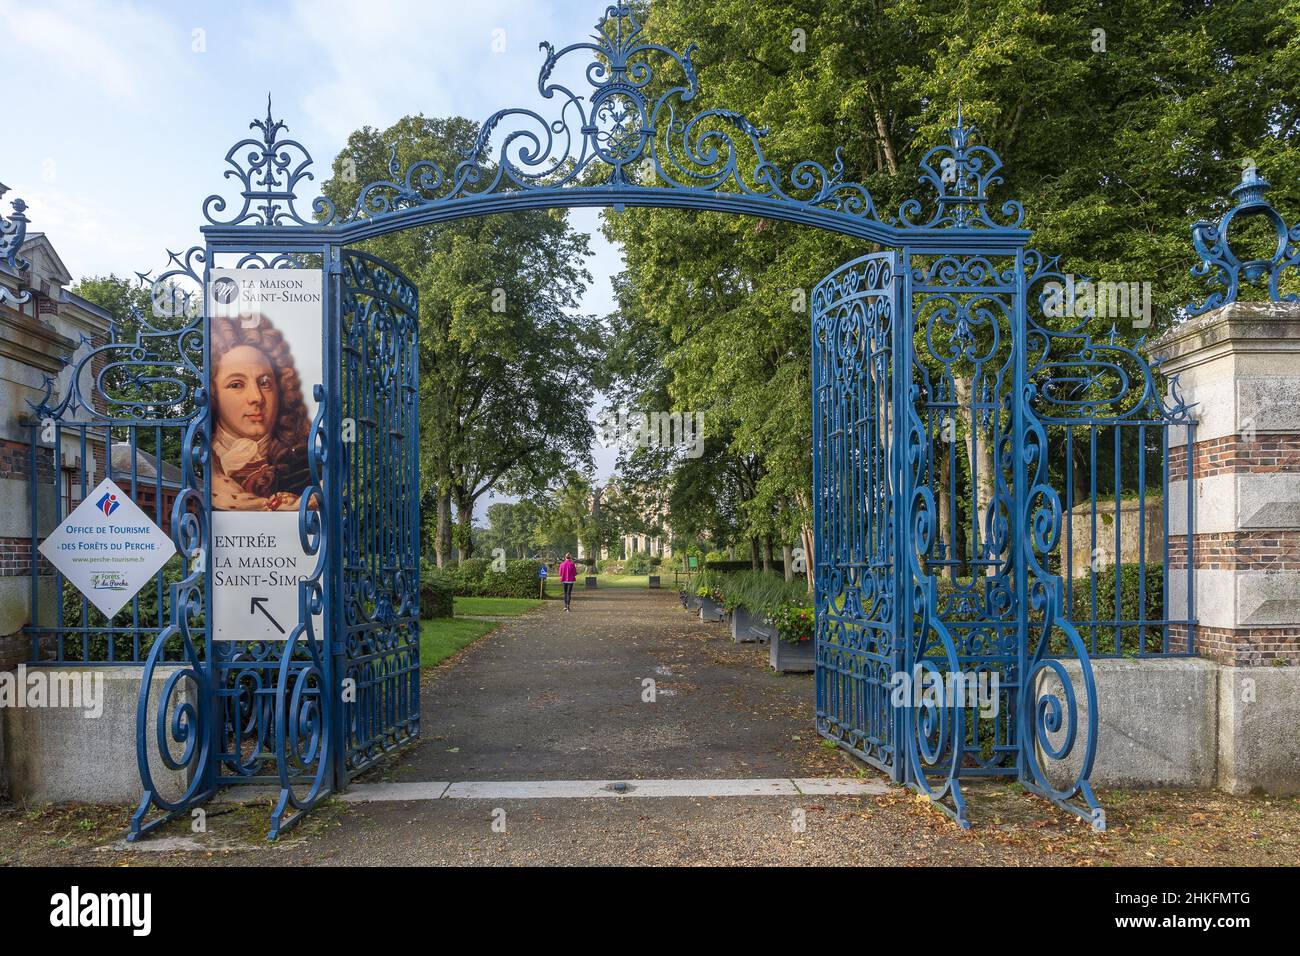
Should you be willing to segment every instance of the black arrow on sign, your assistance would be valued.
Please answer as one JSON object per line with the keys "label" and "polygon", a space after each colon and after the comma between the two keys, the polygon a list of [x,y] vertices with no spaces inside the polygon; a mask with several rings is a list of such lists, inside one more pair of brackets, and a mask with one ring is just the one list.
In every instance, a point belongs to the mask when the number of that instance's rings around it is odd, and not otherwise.
{"label": "black arrow on sign", "polygon": [[282,635],[286,633],[284,629],[266,609],[263,603],[270,599],[263,597],[252,597],[250,604],[250,614],[253,614],[256,610],[260,610]]}

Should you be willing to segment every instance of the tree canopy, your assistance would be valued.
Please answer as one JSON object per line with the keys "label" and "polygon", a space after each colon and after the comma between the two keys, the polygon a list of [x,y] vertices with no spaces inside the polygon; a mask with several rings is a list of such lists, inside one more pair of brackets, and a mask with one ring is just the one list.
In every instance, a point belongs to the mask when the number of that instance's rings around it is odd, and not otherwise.
{"label": "tree canopy", "polygon": [[[422,492],[427,513],[437,520],[436,547],[441,562],[451,552],[453,504],[461,557],[472,553],[471,524],[475,502],[494,487],[518,494],[542,488],[573,465],[589,462],[592,430],[585,412],[603,352],[602,326],[595,318],[573,314],[590,278],[583,265],[590,253],[587,236],[571,229],[564,210],[481,217],[397,233],[367,242],[367,249],[397,265],[418,288],[420,313]],[[427,159],[452,168],[476,141],[478,126],[462,118],[437,119],[408,115],[383,132],[366,127],[351,134],[323,191],[342,208],[352,204],[365,183],[388,176],[393,149],[399,165]]]}

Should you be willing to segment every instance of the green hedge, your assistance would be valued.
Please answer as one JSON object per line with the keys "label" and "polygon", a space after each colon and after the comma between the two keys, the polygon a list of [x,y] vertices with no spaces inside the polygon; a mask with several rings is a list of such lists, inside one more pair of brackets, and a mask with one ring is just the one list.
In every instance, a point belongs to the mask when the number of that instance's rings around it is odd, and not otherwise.
{"label": "green hedge", "polygon": [[[741,572],[754,570],[750,560],[706,560],[704,564],[706,569],[722,572]],[[772,570],[779,574],[784,574],[784,564],[782,560],[774,559],[771,564]]]}
{"label": "green hedge", "polygon": [[[84,625],[92,629],[105,628],[119,628],[119,632],[111,635],[103,631],[92,631],[84,645],[81,633],[64,632],[64,658],[69,661],[101,662],[110,660],[130,662],[133,658],[133,604],[128,602],[111,620],[87,601],[73,585],[65,581],[63,587],[63,603],[62,626],[70,629],[83,627],[83,605],[86,612]],[[156,573],[137,594],[139,627],[166,629],[172,622],[171,585],[186,576],[187,570],[181,558],[177,556],[169,560],[162,569],[163,586],[160,593]],[[168,659],[179,659],[184,649],[183,638],[177,635],[170,640],[167,655]],[[139,653],[142,660],[151,651],[154,634],[142,634]],[[42,596],[41,609],[53,611],[58,606],[52,592],[47,602]],[[42,641],[43,652],[51,651],[57,645],[53,636],[43,636]],[[206,616],[201,612],[191,619],[191,623],[201,627]],[[205,650],[202,640],[196,640],[196,646],[201,656]],[[108,652],[110,638],[113,642],[112,655]]]}
{"label": "green hedge", "polygon": [[492,562],[479,559],[472,559],[448,570],[448,577],[453,586],[455,596],[468,597],[494,597],[535,598],[539,594],[538,575],[539,563],[531,560],[508,560],[503,571],[492,571]]}
{"label": "green hedge", "polygon": [[648,574],[662,566],[662,559],[658,557],[652,557],[644,552],[636,552],[626,559],[623,566],[623,573],[637,575]]}
{"label": "green hedge", "polygon": [[456,583],[451,575],[434,566],[424,568],[421,573],[420,592],[420,615],[421,619],[449,618],[454,615],[454,599],[456,588]]}
{"label": "green hedge", "polygon": [[[1088,574],[1074,578],[1070,586],[1071,618],[1086,646],[1092,651],[1093,621],[1138,620],[1161,620],[1166,618],[1164,603],[1164,565],[1148,563],[1144,566],[1136,563],[1127,563],[1119,566],[1119,599],[1117,607],[1115,565],[1099,568],[1095,576]],[[1096,653],[1136,657],[1142,648],[1141,631],[1145,630],[1145,649],[1148,653],[1164,651],[1162,627],[1149,625],[1144,627],[1131,625],[1118,628],[1120,647],[1116,647],[1116,626],[1101,624],[1096,627]],[[1061,654],[1069,654],[1064,637],[1054,637],[1052,650]],[[1096,596],[1096,613],[1092,612],[1094,589]],[[1145,603],[1139,589],[1141,585],[1145,587]],[[1145,566],[1145,584],[1141,581]]]}

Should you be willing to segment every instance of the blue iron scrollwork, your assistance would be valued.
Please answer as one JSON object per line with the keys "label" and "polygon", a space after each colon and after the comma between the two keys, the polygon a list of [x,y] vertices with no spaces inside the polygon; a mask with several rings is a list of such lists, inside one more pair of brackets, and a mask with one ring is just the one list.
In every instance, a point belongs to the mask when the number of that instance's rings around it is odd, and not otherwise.
{"label": "blue iron scrollwork", "polygon": [[[329,544],[325,517],[324,470],[328,462],[327,407],[323,385],[316,384],[313,397],[317,405],[308,452],[311,484],[302,494],[299,507],[299,535],[304,554],[317,557],[311,573],[299,584],[299,622],[289,635],[281,652],[275,688],[275,751],[280,794],[272,815],[268,839],[274,839],[331,791],[331,749],[333,745],[333,709],[336,705],[326,633],[316,633],[316,617],[326,621],[323,576],[328,562]],[[306,781],[306,793],[299,795],[294,783]]]}
{"label": "blue iron scrollwork", "polygon": [[341,707],[340,776],[344,782],[373,765],[381,756],[414,739],[420,730],[419,675],[419,414],[418,307],[416,287],[388,263],[367,254],[345,250],[342,257],[340,328],[343,416],[356,424],[355,440],[342,444],[342,457],[332,472],[338,483],[334,496],[340,515],[338,612],[342,616],[340,675],[354,691]]}
{"label": "blue iron scrollwork", "polygon": [[[1215,289],[1203,303],[1189,305],[1186,310],[1191,317],[1237,301],[1241,281],[1256,283],[1265,280],[1270,301],[1300,302],[1300,294],[1281,294],[1279,282],[1288,269],[1300,271],[1300,223],[1290,227],[1264,195],[1271,186],[1251,164],[1243,170],[1242,181],[1231,191],[1236,203],[1218,222],[1200,220],[1192,226],[1193,243],[1201,262],[1191,270],[1192,276],[1203,277]],[[1229,232],[1235,220],[1260,217],[1273,227],[1276,247],[1269,258],[1242,261],[1232,246]]]}
{"label": "blue iron scrollwork", "polygon": [[151,317],[132,307],[130,316],[136,330],[133,338],[123,338],[123,330],[114,325],[107,342],[93,347],[74,364],[65,393],[55,398],[55,379],[45,377],[43,398],[28,403],[37,417],[115,425],[152,424],[161,417],[178,424],[191,419],[199,409],[198,391],[203,387],[202,354],[204,339],[201,300],[206,253],[200,245],[180,253],[168,251],[168,265],[156,278],[148,272],[136,273],[140,284],[150,289]]}
{"label": "blue iron scrollwork", "polygon": [[903,667],[903,647],[896,630],[899,624],[896,542],[897,482],[893,428],[895,326],[898,321],[895,254],[881,253],[850,262],[822,280],[812,294],[812,346],[814,559],[812,565],[816,602],[816,710],[818,731],[899,781],[906,776],[906,762],[890,697],[892,676]]}
{"label": "blue iron scrollwork", "polygon": [[[210,195],[203,205],[208,254],[244,255],[240,263],[274,269],[288,261],[268,251],[297,250],[328,261],[334,329],[313,437],[313,491],[303,497],[299,534],[318,567],[300,589],[300,623],[287,642],[219,647],[215,655],[212,780],[263,780],[273,758],[280,790],[270,835],[419,733],[418,313],[415,287],[390,265],[346,246],[403,229],[488,213],[578,205],[690,208],[767,216],[846,234],[886,248],[832,272],[813,293],[813,447],[818,731],[928,796],[962,825],[969,825],[962,782],[971,776],[1016,776],[1033,791],[1087,816],[1097,809],[1087,782],[1096,747],[1096,691],[1088,659],[1096,644],[1097,620],[1085,642],[1055,552],[1070,529],[1071,505],[1053,487],[1050,441],[1075,422],[1122,418],[1140,431],[1174,422],[1144,361],[1116,338],[1095,341],[1084,324],[1058,331],[1028,312],[1029,290],[1057,268],[1025,250],[1024,208],[1014,199],[989,207],[1003,164],[960,112],[946,142],[924,154],[919,179],[933,197],[903,201],[895,221],[882,216],[865,186],[848,180],[841,152],[829,166],[806,160],[783,170],[766,157],[767,130],[735,110],[704,105],[692,45],[680,52],[644,39],[632,4],[612,3],[590,39],[558,49],[545,42],[537,89],[551,109],[504,108],[487,118],[467,153],[453,165],[418,159],[403,167],[393,147],[384,177],[364,185],[346,210],[322,198],[301,209],[299,192],[312,177],[310,156],[270,109],[224,157],[239,198]],[[952,680],[1000,679],[994,717],[949,693]],[[323,437],[322,422],[351,421],[356,440]],[[892,699],[899,676],[922,685],[905,704]],[[1062,656],[1078,659],[1084,688],[1077,694]],[[1050,764],[1080,759],[1066,786]],[[1176,627],[1180,622],[1141,620],[1137,626]],[[323,610],[329,623],[320,635],[312,618]],[[179,361],[183,381],[198,368]]]}
{"label": "blue iron scrollwork", "polygon": [[[182,458],[183,486],[173,505],[171,523],[173,541],[186,566],[186,577],[171,586],[172,623],[157,636],[142,670],[137,708],[136,750],[143,791],[141,801],[131,820],[127,838],[131,842],[208,800],[214,792],[213,709],[209,694],[212,672],[212,649],[207,625],[206,560],[210,538],[210,521],[202,490],[208,459],[206,389],[199,389],[196,398],[201,410],[186,429]],[[155,762],[185,778],[180,795],[169,796],[155,780]],[[149,718],[155,678],[162,667],[172,669],[159,694],[155,711],[155,733],[150,741]],[[179,666],[167,657],[178,637],[181,647]],[[163,814],[148,818],[155,809]]]}
{"label": "blue iron scrollwork", "polygon": [[956,125],[949,132],[950,142],[933,147],[922,157],[920,182],[931,186],[936,195],[934,211],[924,222],[915,221],[922,214],[923,204],[917,199],[906,200],[899,209],[899,219],[905,226],[915,228],[955,228],[1012,229],[1021,226],[1024,214],[1021,202],[1009,199],[1001,206],[1001,215],[1007,221],[997,223],[988,212],[988,191],[1004,181],[998,173],[1002,166],[1001,158],[988,146],[971,144],[978,133],[977,127],[967,125],[959,108]]}
{"label": "blue iron scrollwork", "polygon": [[[25,240],[27,227],[30,221],[26,215],[27,206],[24,200],[16,199],[11,202],[13,213],[8,217],[0,216],[0,256],[15,273],[21,273],[29,267],[29,262],[18,255]],[[31,291],[25,289],[15,295],[0,286],[0,304],[8,304],[13,307],[21,306],[31,299]],[[0,186],[0,199],[7,191],[6,187]]]}
{"label": "blue iron scrollwork", "polygon": [[[352,209],[336,211],[329,199],[316,198],[309,215],[297,207],[299,185],[310,178],[311,157],[299,141],[281,137],[287,126],[272,116],[269,99],[266,116],[251,123],[261,137],[244,139],[228,150],[226,175],[241,186],[235,215],[226,217],[227,199],[216,193],[204,202],[204,217],[215,226],[342,225],[407,209],[524,190],[607,187],[630,192],[665,188],[723,192],[821,210],[873,222],[881,222],[866,186],[844,180],[846,166],[838,150],[830,169],[815,161],[800,161],[786,173],[766,157],[761,141],[769,134],[737,111],[721,108],[683,112],[700,94],[692,44],[683,53],[641,39],[642,28],[630,4],[609,5],[591,40],[557,49],[547,42],[540,45],[546,56],[539,74],[538,89],[543,98],[559,102],[558,117],[550,120],[531,108],[507,108],[484,121],[476,141],[463,160],[450,169],[430,160],[419,160],[402,169],[393,150],[388,177],[364,185]],[[553,79],[558,67],[576,52],[591,56],[582,74],[590,89],[582,93]],[[655,79],[660,60],[676,71],[675,84],[651,101],[645,92]],[[981,153],[964,151],[962,189],[969,172],[980,182]]]}
{"label": "blue iron scrollwork", "polygon": [[[1018,740],[1021,753],[1021,783],[1031,791],[1090,821],[1095,830],[1105,830],[1105,817],[1089,782],[1097,745],[1098,713],[1096,683],[1088,651],[1066,611],[1064,586],[1061,576],[1047,569],[1046,562],[1060,544],[1063,517],[1060,496],[1050,483],[1047,433],[1032,404],[1032,390],[1027,384],[1018,395],[1021,428],[1014,452],[1019,458],[1016,478],[1028,489],[1016,497],[1023,511],[1020,517],[1026,538],[1018,553],[1024,558],[1025,577],[1021,589],[1026,601],[1020,612],[1020,661],[1018,667]],[[1053,649],[1053,637],[1059,632],[1065,635],[1069,656],[1076,662],[1087,709],[1081,713],[1072,675]],[[1068,783],[1056,784],[1048,765],[1067,769]],[[1086,718],[1086,728],[1079,753],[1079,728]],[[1077,763],[1072,767],[1064,761],[1073,754]]]}
{"label": "blue iron scrollwork", "polygon": [[[280,137],[288,128],[284,122],[273,118],[271,100],[268,94],[266,116],[251,122],[249,128],[260,130],[260,138],[247,137],[230,148],[224,159],[230,168],[225,172],[225,178],[236,180],[241,187],[239,208],[228,218],[220,218],[227,208],[227,200],[219,194],[213,194],[203,202],[203,215],[209,223],[227,225],[283,226],[291,224],[306,225],[313,221],[300,213],[295,204],[299,183],[315,178],[310,169],[312,158],[307,149],[296,140]],[[312,211],[316,220],[333,218],[333,204],[321,196],[314,201]]]}

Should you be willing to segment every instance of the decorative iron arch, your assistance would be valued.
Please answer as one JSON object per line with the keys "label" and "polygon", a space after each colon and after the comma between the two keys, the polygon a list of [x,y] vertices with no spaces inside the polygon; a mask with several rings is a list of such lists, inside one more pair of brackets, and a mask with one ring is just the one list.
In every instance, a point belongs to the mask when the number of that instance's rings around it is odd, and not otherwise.
{"label": "decorative iron arch", "polygon": [[[689,112],[700,91],[692,43],[683,53],[645,40],[631,5],[617,4],[606,9],[591,39],[558,49],[546,42],[537,87],[543,99],[560,104],[550,120],[534,109],[512,107],[497,111],[482,124],[474,144],[451,170],[428,158],[401,167],[393,147],[388,177],[364,184],[351,208],[340,209],[327,197],[304,198],[300,188],[314,179],[312,155],[273,114],[269,96],[265,116],[249,124],[257,133],[238,142],[227,151],[225,177],[240,185],[237,198],[215,193],[203,201],[204,235],[213,248],[280,249],[318,243],[353,243],[409,228],[483,215],[544,208],[629,206],[710,210],[789,221],[892,246],[905,241],[951,243],[957,234],[971,248],[1014,248],[1027,240],[1021,203],[1010,199],[991,213],[987,193],[1002,182],[1000,159],[992,149],[974,143],[978,131],[959,115],[948,142],[934,147],[921,159],[919,181],[934,191],[930,200],[907,199],[894,219],[881,214],[866,185],[846,180],[841,149],[829,168],[814,160],[801,160],[786,172],[768,158],[762,142],[770,133],[736,110],[718,107]],[[588,89],[582,92],[555,79],[557,68],[584,53],[591,58],[581,73]]]}

